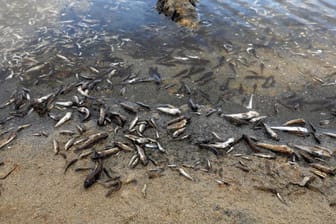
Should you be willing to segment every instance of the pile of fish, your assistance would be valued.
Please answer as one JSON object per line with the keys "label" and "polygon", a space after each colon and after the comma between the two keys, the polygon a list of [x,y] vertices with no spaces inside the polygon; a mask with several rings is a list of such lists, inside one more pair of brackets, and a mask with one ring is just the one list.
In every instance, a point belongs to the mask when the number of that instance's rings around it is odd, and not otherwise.
{"label": "pile of fish", "polygon": [[[170,151],[169,146],[169,141],[185,141],[185,145],[190,143],[193,138],[192,131],[188,131],[189,124],[203,116],[210,120],[212,116],[218,116],[233,126],[239,127],[244,125],[256,131],[263,130],[269,136],[269,140],[262,140],[255,136],[237,133],[224,139],[212,131],[213,138],[193,141],[194,145],[202,150],[209,150],[219,156],[224,152],[230,155],[239,143],[246,143],[251,150],[249,154],[232,154],[236,156],[253,156],[265,159],[275,159],[279,156],[288,158],[289,162],[311,167],[311,172],[318,177],[323,178],[336,173],[335,167],[330,166],[328,161],[333,159],[334,150],[321,145],[320,135],[335,137],[335,133],[327,131],[318,132],[314,126],[303,119],[290,120],[279,126],[268,123],[267,116],[261,114],[253,109],[253,96],[251,96],[247,112],[228,114],[217,108],[211,108],[196,104],[190,95],[186,109],[183,105],[179,107],[168,104],[149,105],[143,102],[133,102],[126,100],[118,100],[118,103],[108,104],[102,100],[99,85],[105,83],[116,82],[111,77],[94,79],[76,75],[78,80],[67,85],[62,85],[55,91],[41,97],[32,97],[29,89],[23,87],[16,89],[8,100],[1,105],[2,110],[12,108],[11,115],[1,121],[2,126],[12,119],[29,116],[34,112],[41,116],[48,116],[55,123],[54,128],[59,137],[52,140],[54,153],[63,157],[66,161],[64,174],[79,161],[84,160],[92,161],[93,166],[85,167],[76,167],[75,170],[88,172],[83,184],[84,188],[88,188],[97,182],[108,188],[107,196],[120,189],[123,183],[122,175],[111,171],[105,164],[109,158],[114,158],[123,153],[129,158],[128,167],[133,169],[139,166],[147,167],[150,163],[155,167],[148,170],[151,176],[162,173],[165,168],[171,168],[190,180],[196,180],[188,172],[179,165],[169,163],[165,158]],[[306,145],[280,142],[279,132],[286,132],[299,137],[311,136],[316,140],[316,145]],[[18,132],[31,125],[27,124],[1,132],[0,150],[11,143],[16,137]],[[147,84],[161,85],[159,73],[154,78],[145,80]],[[125,89],[135,82],[126,82],[135,77],[122,81]],[[33,134],[37,136],[44,136],[48,137],[48,133],[42,131]],[[203,171],[208,171],[211,167],[211,162],[207,159],[207,164]],[[249,172],[248,166],[239,166],[239,168]],[[71,125],[77,129],[60,129]],[[165,139],[166,145],[162,144],[161,139]],[[223,183],[223,180],[217,179],[217,183]],[[158,162],[155,158],[162,158]],[[160,120],[160,125],[156,122]]]}

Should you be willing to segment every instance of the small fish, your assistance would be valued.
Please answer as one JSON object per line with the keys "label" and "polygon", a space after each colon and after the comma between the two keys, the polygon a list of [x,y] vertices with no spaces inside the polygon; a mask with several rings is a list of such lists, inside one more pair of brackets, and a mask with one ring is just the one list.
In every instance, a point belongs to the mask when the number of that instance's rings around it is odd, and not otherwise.
{"label": "small fish", "polygon": [[56,54],[56,58],[57,56],[58,58],[63,60],[69,63],[72,63],[68,58],[60,54]]}
{"label": "small fish", "polygon": [[100,107],[99,113],[99,117],[97,123],[99,126],[104,126],[105,122],[105,120],[106,114],[105,109],[104,107]]}
{"label": "small fish", "polygon": [[154,142],[156,141],[149,139],[151,138],[140,137],[133,135],[127,134],[123,136],[129,139],[134,142],[138,143],[139,144],[144,144],[150,142],[150,141]]}
{"label": "small fish", "polygon": [[331,175],[335,175],[336,173],[336,168],[334,167],[330,167],[317,163],[314,163],[310,164],[310,166],[318,170],[328,174]]}
{"label": "small fish", "polygon": [[121,142],[115,142],[116,146],[120,148],[122,150],[131,152],[136,150],[131,147]]}
{"label": "small fish", "polygon": [[332,154],[332,152],[331,150],[324,147],[318,146],[311,146],[295,144],[292,144],[292,146],[299,150],[306,152],[314,156],[323,157],[331,158]]}
{"label": "small fish", "polygon": [[240,120],[249,120],[256,117],[260,116],[260,114],[256,111],[249,111],[245,113],[229,114],[223,114],[224,117],[228,117]]}
{"label": "small fish", "polygon": [[100,176],[101,173],[103,169],[103,163],[101,159],[99,159],[96,161],[96,165],[94,169],[86,178],[84,182],[84,188],[88,188],[94,184]]}
{"label": "small fish", "polygon": [[139,108],[139,106],[135,103],[124,101],[126,102],[121,102],[120,105],[122,108],[129,112],[133,113],[137,113]]}
{"label": "small fish", "polygon": [[54,127],[56,128],[60,126],[66,122],[67,121],[71,119],[72,113],[73,112],[67,112],[56,124]]}
{"label": "small fish", "polygon": [[46,63],[42,63],[44,64],[40,64],[32,67],[27,70],[26,73],[28,73],[38,71],[45,67],[46,65]]}
{"label": "small fish", "polygon": [[330,132],[324,132],[321,134],[334,138],[336,138],[336,133]]}
{"label": "small fish", "polygon": [[271,128],[271,129],[284,131],[297,133],[302,134],[308,134],[309,132],[309,130],[307,128],[295,126],[273,126],[269,128]]}
{"label": "small fish", "polygon": [[259,153],[254,153],[253,155],[257,157],[268,159],[276,159],[276,156],[274,155]]}
{"label": "small fish", "polygon": [[129,167],[131,168],[135,168],[139,162],[140,160],[139,156],[137,155],[139,154],[135,154],[130,160],[128,164]]}
{"label": "small fish", "polygon": [[53,146],[54,154],[57,155],[59,151],[59,145],[56,139],[53,139]]}
{"label": "small fish", "polygon": [[183,168],[178,168],[179,173],[183,176],[192,181],[194,181],[194,178],[187,173]]}
{"label": "small fish", "polygon": [[88,108],[86,107],[80,107],[76,109],[79,111],[79,112],[84,114],[84,117],[82,121],[86,121],[90,116],[90,112]]}
{"label": "small fish", "polygon": [[66,173],[70,166],[74,164],[74,163],[78,161],[78,158],[76,157],[72,159],[67,162],[65,166],[64,175]]}
{"label": "small fish", "polygon": [[73,146],[75,141],[77,138],[77,136],[74,137],[67,141],[64,147],[64,150],[68,150]]}
{"label": "small fish", "polygon": [[106,132],[98,132],[100,133],[93,134],[88,137],[88,138],[82,145],[75,149],[75,151],[78,151],[89,148],[90,147],[94,144],[108,137],[108,133]]}
{"label": "small fish", "polygon": [[143,195],[144,198],[146,198],[147,194],[147,184],[144,184],[144,185],[141,191]]}
{"label": "small fish", "polygon": [[17,136],[16,131],[13,131],[7,136],[8,137],[1,140],[0,141],[0,149],[4,147],[14,140]]}
{"label": "small fish", "polygon": [[303,118],[300,118],[296,119],[290,120],[284,123],[283,126],[296,125],[302,125],[306,124],[306,122]]}
{"label": "small fish", "polygon": [[102,151],[98,151],[95,153],[93,158],[95,159],[99,158],[103,158],[113,155],[118,154],[116,153],[120,152],[120,148],[116,147],[111,147],[113,148],[108,148]]}
{"label": "small fish", "polygon": [[270,126],[265,123],[263,123],[265,129],[267,134],[273,139],[277,141],[281,140],[280,139],[277,133],[270,128]]}
{"label": "small fish", "polygon": [[208,147],[212,148],[225,149],[230,148],[228,147],[232,146],[232,144],[236,142],[236,139],[232,137],[231,139],[230,137],[227,141],[223,142],[218,142],[211,144],[200,144],[200,146]]}
{"label": "small fish", "polygon": [[185,131],[186,127],[178,129],[177,130],[173,132],[172,136],[173,138],[177,138],[179,136]]}
{"label": "small fish", "polygon": [[128,129],[130,131],[131,130],[136,126],[139,119],[140,118],[136,115],[132,121],[131,120],[130,125]]}
{"label": "small fish", "polygon": [[170,105],[166,107],[157,107],[157,110],[166,114],[173,115],[180,115],[181,113],[181,111],[177,108],[171,105]]}
{"label": "small fish", "polygon": [[184,119],[182,120],[177,122],[169,125],[168,127],[167,125],[167,129],[170,130],[180,129],[185,127],[188,121],[186,120],[188,119]]}
{"label": "small fish", "polygon": [[294,152],[294,150],[288,146],[286,145],[277,145],[265,143],[258,143],[260,142],[256,143],[256,146],[262,147],[262,148],[270,150],[276,152],[292,155]]}
{"label": "small fish", "polygon": [[134,145],[136,146],[136,151],[137,149],[138,154],[143,165],[146,166],[148,163],[148,159],[143,148],[138,145]]}
{"label": "small fish", "polygon": [[249,110],[252,110],[253,108],[253,100],[254,94],[251,94],[248,105],[245,107]]}

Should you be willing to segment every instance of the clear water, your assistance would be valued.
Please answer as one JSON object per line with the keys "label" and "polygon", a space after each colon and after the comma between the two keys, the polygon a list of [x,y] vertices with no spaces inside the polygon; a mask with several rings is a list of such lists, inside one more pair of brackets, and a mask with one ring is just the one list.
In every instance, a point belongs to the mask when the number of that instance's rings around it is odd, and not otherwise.
{"label": "clear water", "polygon": [[[277,95],[289,90],[302,90],[308,85],[314,84],[316,78],[325,85],[333,81],[333,74],[335,67],[336,2],[332,0],[312,0],[308,1],[284,0],[241,0],[237,1],[223,0],[201,0],[198,5],[200,25],[198,30],[194,31],[179,26],[163,16],[158,14],[155,8],[156,0],[119,0],[115,1],[99,0],[85,0],[81,1],[65,0],[0,0],[0,76],[2,84],[17,81],[26,86],[43,82],[54,86],[55,80],[61,82],[77,73],[90,73],[89,66],[97,68],[101,76],[108,73],[116,63],[121,62],[123,67],[130,73],[146,76],[150,67],[157,67],[163,79],[168,83],[178,84],[182,81],[193,87],[206,91],[216,98],[229,89],[229,95],[249,94],[253,92],[262,95]],[[36,73],[26,73],[30,68],[44,63],[48,66]],[[71,61],[71,65],[55,55],[64,55]],[[197,72],[186,72],[179,76],[175,75],[184,70]]]}

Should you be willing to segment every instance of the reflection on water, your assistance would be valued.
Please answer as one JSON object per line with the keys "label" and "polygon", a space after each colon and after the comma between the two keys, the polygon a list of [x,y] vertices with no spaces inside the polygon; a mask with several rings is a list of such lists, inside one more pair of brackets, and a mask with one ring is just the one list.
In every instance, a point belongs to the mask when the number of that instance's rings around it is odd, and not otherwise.
{"label": "reflection on water", "polygon": [[[96,0],[63,0],[53,1],[31,0],[1,0],[0,17],[0,63],[2,80],[23,80],[25,85],[43,83],[56,79],[61,83],[67,77],[82,73],[90,75],[104,75],[118,67],[121,74],[130,72],[140,77],[146,76],[150,67],[157,67],[166,83],[179,85],[182,81],[193,87],[209,92],[214,101],[224,95],[249,94],[253,92],[263,95],[276,95],[291,89],[298,89],[315,80],[327,84],[333,80],[331,75],[335,66],[335,47],[336,3],[331,0],[289,1],[265,0],[256,1],[203,0],[199,2],[200,25],[199,30],[193,32],[178,26],[155,11],[155,0],[120,0],[116,1]],[[90,66],[96,68],[98,74],[90,70]],[[35,72],[33,67],[43,65]]]}

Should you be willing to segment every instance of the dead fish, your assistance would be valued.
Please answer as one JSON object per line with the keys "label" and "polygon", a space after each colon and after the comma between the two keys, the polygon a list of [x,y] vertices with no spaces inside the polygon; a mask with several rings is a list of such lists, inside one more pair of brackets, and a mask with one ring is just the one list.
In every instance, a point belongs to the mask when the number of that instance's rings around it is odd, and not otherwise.
{"label": "dead fish", "polygon": [[270,127],[271,129],[284,131],[297,133],[300,134],[308,134],[309,132],[310,131],[306,128],[302,127],[283,126],[274,126]]}
{"label": "dead fish", "polygon": [[267,134],[273,139],[277,141],[281,140],[280,139],[277,133],[270,128],[270,126],[265,123],[263,123],[264,126]]}
{"label": "dead fish", "polygon": [[295,144],[292,144],[292,146],[299,150],[301,150],[310,154],[314,156],[323,157],[331,158],[332,154],[332,152],[331,150],[324,147],[318,146],[311,146]]}
{"label": "dead fish", "polygon": [[254,94],[251,94],[248,105],[245,107],[249,110],[252,110],[253,108],[253,100]]}
{"label": "dead fish", "polygon": [[336,138],[336,133],[330,132],[324,132],[321,134],[334,138]]}
{"label": "dead fish", "polygon": [[260,151],[256,146],[254,142],[252,141],[251,136],[250,138],[247,134],[246,136],[244,133],[242,137],[245,141],[254,152],[259,153]]}
{"label": "dead fish", "polygon": [[7,136],[8,137],[1,140],[0,141],[0,149],[4,147],[14,140],[17,136],[16,131],[13,131]]}
{"label": "dead fish", "polygon": [[292,155],[294,152],[294,150],[288,146],[286,145],[277,145],[265,143],[258,143],[260,142],[256,143],[256,146],[262,147],[262,148],[270,150],[276,152]]}
{"label": "dead fish", "polygon": [[131,147],[121,142],[115,142],[115,145],[121,149],[125,151],[130,151],[128,152],[134,151],[136,150]]}
{"label": "dead fish", "polygon": [[71,60],[66,57],[60,54],[56,54],[56,58],[57,57],[60,59],[65,61],[69,63],[73,63],[70,61]]}
{"label": "dead fish", "polygon": [[99,72],[100,71],[96,68],[92,66],[87,67],[89,68],[91,72],[98,74]]}
{"label": "dead fish", "polygon": [[86,130],[86,127],[84,125],[78,124],[76,126],[77,131],[78,129],[79,134],[83,134]]}
{"label": "dead fish", "polygon": [[120,190],[122,185],[122,182],[119,180],[114,181],[111,185],[110,183],[109,189],[105,195],[105,197],[109,197],[115,192]]}
{"label": "dead fish", "polygon": [[56,139],[53,139],[53,146],[54,154],[57,155],[59,151],[59,145]]}
{"label": "dead fish", "polygon": [[233,138],[229,138],[227,141],[223,142],[218,142],[211,144],[200,144],[200,146],[214,148],[222,149],[226,149],[231,146],[232,146],[232,145],[236,140],[236,139],[232,137]]}
{"label": "dead fish", "polygon": [[302,125],[306,124],[306,122],[303,118],[300,118],[291,120],[288,121],[283,124],[284,126],[295,125]]}
{"label": "dead fish", "polygon": [[171,120],[167,122],[166,126],[168,126],[172,124],[176,123],[182,120],[186,119],[185,116],[181,115],[183,116],[180,116]]}
{"label": "dead fish", "polygon": [[86,121],[90,116],[90,112],[88,108],[86,107],[80,107],[76,109],[79,111],[79,112],[84,114],[84,117],[82,121]]}
{"label": "dead fish", "polygon": [[72,130],[62,130],[58,132],[60,133],[58,134],[65,135],[70,135],[71,136],[76,134],[76,132]]}
{"label": "dead fish", "polygon": [[99,159],[96,161],[96,165],[94,169],[86,178],[84,182],[84,188],[88,188],[94,184],[100,176],[101,173],[103,169],[103,163],[101,159]]}
{"label": "dead fish", "polygon": [[16,132],[20,132],[22,130],[31,126],[31,124],[23,124],[25,125],[21,125],[16,128]]}
{"label": "dead fish", "polygon": [[228,117],[240,120],[249,120],[256,117],[260,116],[260,114],[256,111],[249,111],[245,113],[229,114],[224,114],[221,116]]}
{"label": "dead fish", "polygon": [[104,107],[100,107],[99,113],[99,117],[97,123],[99,126],[104,126],[105,122],[106,112],[105,114],[105,109]]}
{"label": "dead fish", "polygon": [[140,122],[139,123],[138,132],[142,134],[145,130],[147,126],[147,121],[142,121]]}
{"label": "dead fish", "polygon": [[309,170],[312,172],[312,173],[323,179],[327,177],[327,174],[321,171],[316,169]]}
{"label": "dead fish", "polygon": [[120,152],[120,148],[116,147],[110,147],[112,148],[107,148],[101,151],[97,151],[94,155],[93,159],[103,158],[113,155],[118,154],[116,153]]}
{"label": "dead fish", "polygon": [[149,105],[139,101],[135,102],[135,103],[144,108],[148,110],[152,109],[151,108]]}
{"label": "dead fish", "polygon": [[263,120],[267,118],[267,116],[258,116],[249,120],[251,123],[255,123]]}
{"label": "dead fish", "polygon": [[147,184],[144,184],[144,185],[141,191],[143,195],[144,198],[146,198],[147,194]]}
{"label": "dead fish", "polygon": [[125,102],[121,102],[120,104],[122,108],[129,112],[133,113],[137,113],[139,108],[139,106],[135,103],[130,102],[126,101]]}
{"label": "dead fish", "polygon": [[7,178],[18,166],[16,163],[13,167],[14,168],[12,168],[3,175],[0,176],[0,180],[3,180]]}
{"label": "dead fish", "polygon": [[178,129],[177,130],[173,132],[172,137],[175,138],[176,138],[182,134],[186,129],[186,127]]}
{"label": "dead fish", "polygon": [[54,127],[56,128],[60,126],[66,122],[67,121],[71,119],[72,113],[73,112],[68,112],[64,115],[66,116],[64,116],[58,121]]}
{"label": "dead fish", "polygon": [[146,166],[148,163],[148,159],[143,148],[138,145],[135,145],[139,156],[141,161],[144,166]]}
{"label": "dead fish", "polygon": [[71,101],[59,101],[55,102],[55,105],[66,107],[70,107],[73,106],[74,103]]}
{"label": "dead fish", "polygon": [[108,137],[108,133],[106,132],[100,132],[89,136],[88,138],[82,145],[75,149],[75,151],[79,151],[90,147],[94,144]]}
{"label": "dead fish", "polygon": [[78,158],[76,157],[72,159],[67,162],[65,166],[64,175],[66,173],[70,166],[74,164],[74,163],[78,161]]}
{"label": "dead fish", "polygon": [[155,142],[155,140],[151,140],[150,138],[140,137],[133,135],[127,134],[123,136],[125,137],[136,143],[140,144],[144,144],[150,142],[150,141]]}
{"label": "dead fish", "polygon": [[38,71],[45,67],[47,63],[42,63],[44,64],[40,64],[32,67],[27,70],[26,73],[28,73]]}
{"label": "dead fish", "polygon": [[312,167],[318,170],[328,174],[331,175],[335,175],[336,171],[336,168],[334,167],[330,167],[317,163],[311,163],[313,164],[308,164]]}
{"label": "dead fish", "polygon": [[257,157],[268,159],[276,159],[276,156],[274,155],[259,153],[254,153],[253,155]]}
{"label": "dead fish", "polygon": [[128,129],[129,131],[133,129],[136,125],[139,119],[139,117],[138,116],[134,116],[136,117],[132,120]]}
{"label": "dead fish", "polygon": [[171,124],[168,126],[167,127],[168,130],[180,129],[185,127],[188,121],[186,120],[188,119],[184,119],[175,123]]}
{"label": "dead fish", "polygon": [[68,150],[73,146],[75,141],[77,138],[77,136],[74,137],[67,141],[64,147],[64,150]]}
{"label": "dead fish", "polygon": [[187,173],[183,168],[178,168],[179,173],[183,176],[192,181],[194,181],[194,178]]}
{"label": "dead fish", "polygon": [[135,168],[139,162],[140,160],[139,156],[140,155],[136,154],[133,156],[132,157],[129,162],[128,165],[130,168]]}
{"label": "dead fish", "polygon": [[177,108],[171,105],[169,105],[165,107],[158,107],[156,108],[157,110],[166,114],[173,115],[177,115],[181,114],[181,111]]}

